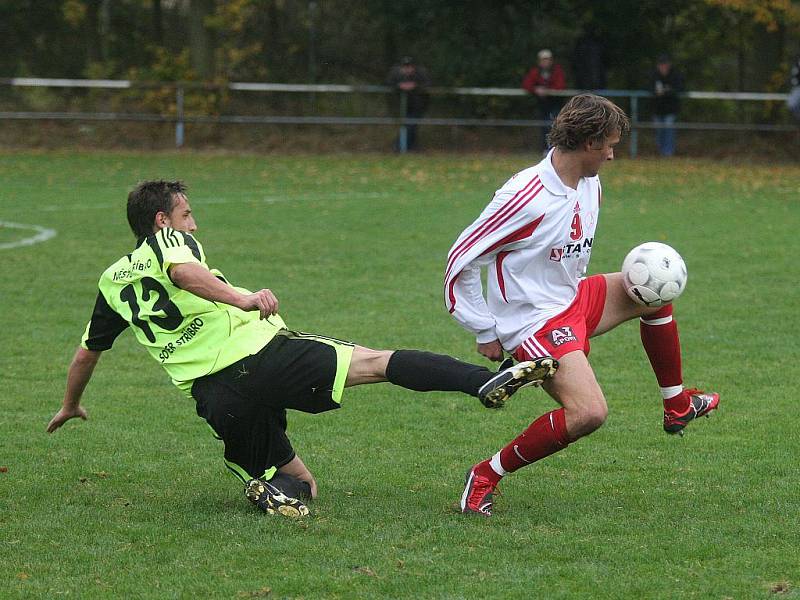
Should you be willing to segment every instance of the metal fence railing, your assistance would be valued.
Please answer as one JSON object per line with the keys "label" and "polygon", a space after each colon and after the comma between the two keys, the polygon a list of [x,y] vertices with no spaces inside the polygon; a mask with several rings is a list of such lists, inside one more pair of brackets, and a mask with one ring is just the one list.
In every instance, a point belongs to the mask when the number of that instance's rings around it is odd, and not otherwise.
{"label": "metal fence railing", "polygon": [[[181,148],[185,142],[185,124],[190,123],[225,124],[367,125],[399,127],[402,134],[409,125],[489,127],[547,127],[550,122],[536,119],[443,117],[414,119],[401,116],[283,115],[228,115],[187,113],[185,106],[185,92],[203,90],[301,94],[393,94],[395,89],[380,85],[295,84],[232,82],[225,84],[211,84],[192,82],[142,82],[127,80],[54,79],[39,78],[0,78],[0,87],[80,88],[118,90],[172,90],[170,96],[174,101],[173,107],[159,112],[16,111],[0,111],[0,120],[117,121],[174,123],[175,146]],[[651,92],[640,90],[609,90],[594,91],[606,97],[627,99],[632,128],[629,143],[630,156],[635,157],[638,152],[638,131],[668,127],[690,130],[789,132],[797,130],[797,126],[786,123],[722,122],[677,122],[673,126],[640,119],[640,100],[652,97]],[[738,102],[778,102],[786,104],[787,93],[716,92],[690,91],[682,94],[686,99],[707,100],[724,100]],[[525,90],[514,88],[478,87],[456,87],[452,88],[430,88],[432,96],[449,96],[518,97],[528,95]],[[551,91],[551,95],[568,97],[580,92],[580,90]]]}

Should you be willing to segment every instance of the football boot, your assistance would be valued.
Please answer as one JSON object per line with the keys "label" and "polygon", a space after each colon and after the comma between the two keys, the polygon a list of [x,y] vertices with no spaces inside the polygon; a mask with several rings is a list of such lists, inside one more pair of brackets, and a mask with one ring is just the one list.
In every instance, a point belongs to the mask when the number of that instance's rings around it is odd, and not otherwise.
{"label": "football boot", "polygon": [[496,491],[496,484],[486,477],[479,475],[476,471],[476,464],[466,473],[465,486],[460,502],[461,513],[470,514],[488,517],[492,516],[493,500],[493,496]]}
{"label": "football boot", "polygon": [[663,425],[664,431],[670,434],[678,434],[683,435],[683,430],[689,422],[702,416],[708,417],[710,412],[718,407],[719,403],[719,394],[693,389],[688,389],[684,392],[689,395],[690,401],[689,406],[685,412],[679,414],[672,411],[665,411],[664,416]]}
{"label": "football boot", "polygon": [[251,502],[264,512],[271,515],[279,514],[291,518],[297,518],[309,515],[309,510],[305,504],[298,499],[288,496],[269,482],[258,478],[249,480],[245,487],[245,494],[249,501]]}
{"label": "football boot", "polygon": [[486,408],[500,408],[504,405],[505,401],[520,389],[529,386],[538,386],[555,375],[558,367],[558,361],[551,357],[542,357],[531,360],[509,365],[509,359],[501,364],[499,371],[478,390],[478,398]]}

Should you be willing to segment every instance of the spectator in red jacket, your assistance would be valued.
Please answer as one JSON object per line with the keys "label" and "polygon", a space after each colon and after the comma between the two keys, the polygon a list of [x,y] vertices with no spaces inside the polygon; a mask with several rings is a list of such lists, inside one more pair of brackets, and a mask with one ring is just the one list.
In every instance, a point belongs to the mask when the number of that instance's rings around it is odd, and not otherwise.
{"label": "spectator in red jacket", "polygon": [[[566,81],[562,67],[554,61],[552,52],[548,49],[543,49],[538,52],[537,59],[537,65],[531,68],[522,82],[523,89],[536,96],[538,113],[537,118],[541,120],[552,121],[560,109],[561,103],[559,97],[550,95],[550,90],[562,90],[566,88]],[[542,148],[544,151],[547,147],[546,137],[550,126],[542,128]]]}

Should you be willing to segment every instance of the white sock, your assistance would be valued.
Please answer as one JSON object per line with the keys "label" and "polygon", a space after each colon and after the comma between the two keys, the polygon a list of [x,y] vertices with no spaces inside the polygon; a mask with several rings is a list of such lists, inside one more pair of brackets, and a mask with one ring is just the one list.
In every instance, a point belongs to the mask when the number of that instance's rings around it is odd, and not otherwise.
{"label": "white sock", "polygon": [[682,385],[677,385],[679,386],[661,387],[660,389],[662,397],[664,400],[672,398],[676,396],[681,393],[684,389]]}
{"label": "white sock", "polygon": [[507,473],[503,467],[500,461],[500,453],[499,451],[490,459],[489,463],[493,471],[501,477],[505,476]]}

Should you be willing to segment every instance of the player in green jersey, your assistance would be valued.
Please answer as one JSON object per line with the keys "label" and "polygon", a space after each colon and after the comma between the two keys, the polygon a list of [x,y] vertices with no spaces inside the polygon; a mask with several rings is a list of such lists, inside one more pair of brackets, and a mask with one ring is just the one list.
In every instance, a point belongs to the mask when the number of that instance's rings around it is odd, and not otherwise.
{"label": "player in green jersey", "polygon": [[196,225],[182,182],[150,181],[139,184],[128,196],[128,221],[138,241],[135,249],[104,270],[92,315],[69,369],[62,407],[50,421],[46,430],[51,433],[72,418],[88,418],[80,400],[102,352],[111,348],[116,337],[129,327],[155,360],[163,366],[176,386],[196,400],[196,410],[224,443],[225,464],[245,485],[245,496],[265,512],[296,516],[309,513],[302,499],[317,497],[317,483],[286,437],[286,408],[315,414],[340,407],[344,387],[386,381],[417,391],[459,391],[479,398],[486,407],[498,407],[520,387],[540,384],[555,373],[557,362],[549,357],[502,368],[497,373],[447,356],[413,350],[374,350],[331,338],[289,330],[278,313],[278,300],[269,288],[254,292],[231,285],[219,271],[208,267],[203,248],[194,236]]}

